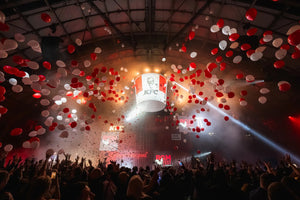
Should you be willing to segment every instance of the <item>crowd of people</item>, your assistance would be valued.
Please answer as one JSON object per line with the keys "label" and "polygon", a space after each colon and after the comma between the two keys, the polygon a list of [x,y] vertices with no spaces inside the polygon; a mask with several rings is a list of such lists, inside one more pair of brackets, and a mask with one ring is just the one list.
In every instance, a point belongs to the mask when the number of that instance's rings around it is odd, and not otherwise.
{"label": "crowd of people", "polygon": [[233,161],[228,162],[215,160],[214,154],[210,154],[205,161],[192,157],[191,161],[177,165],[165,167],[155,166],[137,167],[129,168],[121,166],[115,161],[106,162],[105,159],[96,163],[92,163],[92,161],[77,157],[72,162],[70,154],[65,154],[58,156],[55,160],[51,159],[52,151],[47,151],[45,160],[36,161],[33,159],[22,160],[16,156],[7,162],[5,155],[0,161],[0,200],[46,200],[50,199],[73,200],[137,200],[141,199],[146,200],[211,200],[217,199],[244,200],[295,200],[300,199],[300,171],[287,154],[275,167],[266,162],[259,161],[254,164],[251,164],[244,161],[239,162]]}

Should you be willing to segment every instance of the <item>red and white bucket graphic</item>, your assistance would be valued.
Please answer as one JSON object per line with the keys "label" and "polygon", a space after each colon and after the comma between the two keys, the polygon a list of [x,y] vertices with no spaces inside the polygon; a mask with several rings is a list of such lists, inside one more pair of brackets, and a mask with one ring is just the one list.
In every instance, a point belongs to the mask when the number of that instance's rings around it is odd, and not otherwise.
{"label": "red and white bucket graphic", "polygon": [[153,73],[146,73],[148,74],[143,74],[139,76],[135,79],[135,88],[137,107],[143,111],[148,112],[156,112],[161,110],[165,108],[166,103],[167,83],[166,78],[163,76],[159,74]]}

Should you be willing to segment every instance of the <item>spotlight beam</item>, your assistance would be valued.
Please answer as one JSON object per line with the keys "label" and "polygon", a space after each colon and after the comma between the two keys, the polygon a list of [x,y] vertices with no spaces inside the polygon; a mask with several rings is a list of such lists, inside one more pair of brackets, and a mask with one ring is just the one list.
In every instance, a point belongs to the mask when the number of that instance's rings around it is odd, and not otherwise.
{"label": "spotlight beam", "polygon": [[[218,112],[224,116],[228,116],[230,120],[245,130],[249,132],[263,142],[276,150],[281,153],[285,154],[289,154],[293,160],[299,164],[300,162],[300,158],[287,150],[279,145],[275,143],[269,139],[261,135],[260,133],[253,129],[248,126],[242,122],[228,115],[228,114],[221,110],[220,109],[209,102],[207,102],[207,105],[211,106],[210,107]],[[174,82],[175,84],[187,92],[190,93],[190,91],[186,88],[180,84],[176,82]],[[198,99],[202,101],[204,99],[200,97],[201,96],[195,94],[197,98]]]}

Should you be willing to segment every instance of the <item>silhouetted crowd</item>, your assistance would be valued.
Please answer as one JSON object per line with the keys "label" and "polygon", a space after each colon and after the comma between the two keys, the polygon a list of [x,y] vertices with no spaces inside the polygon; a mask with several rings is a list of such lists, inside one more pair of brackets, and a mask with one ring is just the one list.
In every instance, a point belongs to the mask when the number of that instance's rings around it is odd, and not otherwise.
{"label": "silhouetted crowd", "polygon": [[244,161],[239,162],[231,161],[216,161],[214,154],[210,154],[204,161],[194,157],[187,162],[175,166],[163,167],[157,166],[137,167],[129,168],[121,166],[114,161],[107,162],[105,159],[95,164],[90,160],[83,158],[76,157],[75,161],[70,161],[71,154],[64,154],[56,157],[56,159],[50,159],[54,152],[48,150],[46,153],[46,159],[38,161],[31,159],[22,160],[16,156],[12,159],[5,163],[6,156],[2,156],[0,163],[0,200],[45,200],[51,199],[74,200],[136,200],[141,199],[148,200],[219,200],[223,199],[236,200],[295,200],[300,199],[300,171],[287,154],[276,166],[271,166],[270,163],[258,161],[253,165]]}

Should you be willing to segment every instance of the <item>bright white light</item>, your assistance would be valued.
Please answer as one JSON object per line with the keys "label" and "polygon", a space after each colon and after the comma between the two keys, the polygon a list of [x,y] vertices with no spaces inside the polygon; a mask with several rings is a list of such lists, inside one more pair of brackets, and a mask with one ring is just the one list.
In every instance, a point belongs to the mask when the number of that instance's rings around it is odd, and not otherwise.
{"label": "bright white light", "polygon": [[159,73],[161,71],[158,69],[153,70],[157,73]]}
{"label": "bright white light", "polygon": [[72,109],[72,113],[74,114],[78,112],[77,111],[76,109]]}
{"label": "bright white light", "polygon": [[210,152],[206,152],[204,153],[198,154],[194,157],[203,157],[208,155],[212,153]]}
{"label": "bright white light", "polygon": [[135,118],[142,113],[144,112],[142,110],[137,108],[136,106],[127,116],[126,119],[126,121],[129,121]]}
{"label": "bright white light", "polygon": [[56,99],[55,104],[60,105],[62,105],[62,101],[61,100],[57,100]]}
{"label": "bright white light", "polygon": [[67,101],[67,100],[64,96],[62,99],[61,97],[61,102],[64,103],[68,102]]}
{"label": "bright white light", "polygon": [[149,72],[151,70],[149,68],[145,68],[144,70],[145,72]]}
{"label": "bright white light", "polygon": [[79,95],[80,93],[80,91],[78,90],[74,90],[73,95],[74,97]]}
{"label": "bright white light", "polygon": [[58,115],[57,118],[57,120],[62,120],[64,118],[62,116]]}
{"label": "bright white light", "polygon": [[162,62],[165,62],[166,60],[166,58],[164,56],[162,59]]}
{"label": "bright white light", "polygon": [[79,104],[81,104],[81,99],[77,99],[76,102]]}
{"label": "bright white light", "polygon": [[[255,136],[266,144],[280,152],[284,154],[289,154],[293,160],[294,160],[298,163],[300,163],[300,158],[282,147],[275,143],[269,139],[261,135],[260,133],[238,120],[233,117],[230,116],[225,112],[220,109],[209,102],[207,102],[207,106],[208,105],[213,109],[217,111],[224,116],[228,116],[231,121],[238,125],[245,130],[249,132],[253,135]],[[190,93],[189,90],[180,84],[176,82],[174,83],[187,92]],[[202,101],[204,99],[197,95],[196,94],[196,98]]]}

